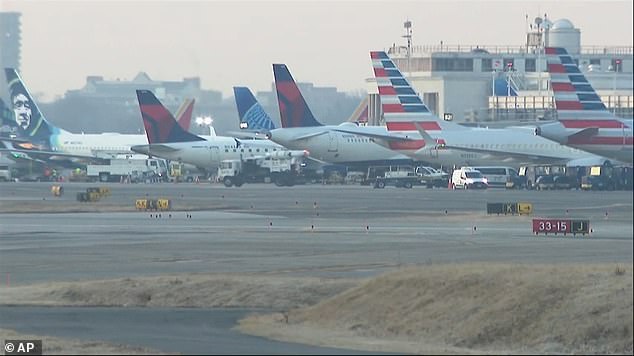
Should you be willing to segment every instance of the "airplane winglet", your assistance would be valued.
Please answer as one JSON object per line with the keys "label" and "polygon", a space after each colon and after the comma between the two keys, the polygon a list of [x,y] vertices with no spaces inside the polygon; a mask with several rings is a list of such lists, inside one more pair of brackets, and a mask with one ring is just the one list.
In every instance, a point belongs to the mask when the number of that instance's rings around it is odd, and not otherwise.
{"label": "airplane winglet", "polygon": [[420,123],[416,122],[413,123],[420,134],[422,138],[426,141],[431,143],[432,142],[436,143],[436,140],[429,135],[425,130]]}
{"label": "airplane winglet", "polygon": [[572,141],[579,139],[587,138],[598,135],[599,129],[598,127],[589,127],[581,130],[567,137],[569,141],[573,140]]}

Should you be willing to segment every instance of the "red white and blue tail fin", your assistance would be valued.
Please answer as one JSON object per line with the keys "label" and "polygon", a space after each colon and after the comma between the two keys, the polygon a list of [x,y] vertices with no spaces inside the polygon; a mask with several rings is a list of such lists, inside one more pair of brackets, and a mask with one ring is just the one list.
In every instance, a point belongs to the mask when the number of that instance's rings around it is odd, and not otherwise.
{"label": "red white and blue tail fin", "polygon": [[416,122],[426,131],[439,131],[443,129],[458,129],[459,125],[443,121],[433,114],[415,91],[411,85],[404,77],[394,63],[384,51],[372,51],[370,55],[372,62],[374,73],[376,79],[385,120],[389,131],[418,131],[417,127],[413,124]]}
{"label": "red white and blue tail fin", "polygon": [[609,112],[594,89],[579,69],[576,63],[564,48],[546,47],[545,52],[548,57],[547,62],[548,71],[551,78],[551,85],[554,95],[555,101],[555,105],[559,118],[565,126],[568,126],[566,121],[574,119],[577,123],[573,125],[577,128],[592,126],[596,124],[600,127],[609,128],[604,125],[611,125],[604,120],[613,121],[615,125],[618,121],[613,114]]}

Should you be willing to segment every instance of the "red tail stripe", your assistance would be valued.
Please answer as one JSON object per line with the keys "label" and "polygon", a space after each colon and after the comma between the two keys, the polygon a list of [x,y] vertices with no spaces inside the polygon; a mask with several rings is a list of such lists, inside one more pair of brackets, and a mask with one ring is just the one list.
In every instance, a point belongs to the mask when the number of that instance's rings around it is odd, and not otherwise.
{"label": "red tail stripe", "polygon": [[375,77],[387,77],[387,75],[385,71],[385,69],[381,68],[374,68]]}
{"label": "red tail stripe", "polygon": [[406,112],[401,104],[383,104],[382,107],[384,113],[399,113]]}
{"label": "red tail stripe", "polygon": [[575,92],[576,90],[572,84],[570,83],[557,83],[553,82],[551,85],[554,92]]}
{"label": "red tail stripe", "polygon": [[565,66],[564,68],[563,64],[549,63],[548,66],[548,72],[551,73],[566,73]]}
{"label": "red tail stripe", "polygon": [[591,127],[604,128],[616,128],[620,129],[625,127],[625,124],[617,120],[581,120],[577,119],[571,120],[560,120],[560,121],[564,127],[569,128],[587,128]]}
{"label": "red tail stripe", "polygon": [[397,94],[394,87],[388,86],[380,86],[378,87],[379,91],[379,94],[382,95],[395,95]]}
{"label": "red tail stripe", "polygon": [[[419,131],[414,123],[415,122],[387,122],[387,127],[388,131]],[[433,121],[429,121],[425,122],[417,122],[424,130],[429,131],[439,131],[442,129],[437,122]]]}
{"label": "red tail stripe", "polygon": [[389,142],[389,145],[390,149],[403,150],[417,150],[423,147],[425,147],[425,141],[423,140],[413,140],[411,141],[395,141]]}
{"label": "red tail stripe", "polygon": [[556,101],[556,106],[557,110],[583,110],[583,108],[582,104],[578,101]]}
{"label": "red tail stripe", "polygon": [[614,136],[610,137],[602,136],[593,136],[591,137],[575,137],[568,140],[568,144],[581,145],[616,145],[614,146],[627,145],[632,146],[634,142],[633,141],[633,137]]}

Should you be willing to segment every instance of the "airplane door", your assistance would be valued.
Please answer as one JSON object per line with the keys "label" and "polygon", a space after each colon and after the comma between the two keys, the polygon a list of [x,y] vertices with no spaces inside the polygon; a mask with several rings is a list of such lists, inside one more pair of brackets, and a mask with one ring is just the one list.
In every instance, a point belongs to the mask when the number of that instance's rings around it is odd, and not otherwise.
{"label": "airplane door", "polygon": [[337,152],[338,150],[338,140],[337,133],[335,132],[329,131],[328,134],[329,142],[329,146],[328,151],[331,152]]}
{"label": "airplane door", "polygon": [[220,159],[219,154],[219,148],[216,146],[211,146],[210,149],[210,161],[212,165],[216,165],[219,164]]}

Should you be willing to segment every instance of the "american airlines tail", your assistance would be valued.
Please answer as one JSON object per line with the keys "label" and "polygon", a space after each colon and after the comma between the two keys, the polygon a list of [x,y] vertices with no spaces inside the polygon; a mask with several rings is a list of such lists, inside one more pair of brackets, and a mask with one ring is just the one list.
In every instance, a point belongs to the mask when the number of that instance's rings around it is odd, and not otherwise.
{"label": "american airlines tail", "polygon": [[548,57],[548,71],[551,77],[551,86],[553,91],[559,123],[543,125],[537,129],[537,133],[545,137],[570,146],[624,162],[632,163],[633,157],[632,120],[626,120],[616,117],[613,113],[609,112],[592,86],[581,72],[572,58],[564,48],[546,47],[545,52]]}
{"label": "american airlines tail", "polygon": [[5,68],[5,73],[9,90],[10,104],[13,108],[14,117],[15,123],[18,128],[18,134],[20,137],[28,140],[43,150],[50,150],[56,137],[61,133],[65,133],[66,131],[57,127],[46,120],[16,70],[12,68]]}
{"label": "american airlines tail", "polygon": [[256,99],[248,87],[233,87],[237,110],[239,115],[240,123],[246,123],[247,129],[261,131],[269,131],[276,128],[274,123]]}
{"label": "american airlines tail", "polygon": [[179,108],[176,113],[176,119],[179,124],[185,131],[189,131],[191,125],[191,121],[193,112],[193,107],[195,103],[195,99],[186,99]]}
{"label": "american airlines tail", "polygon": [[316,120],[304,99],[300,91],[290,73],[286,65],[282,64],[273,64],[274,75],[280,113],[281,123],[283,128],[300,127],[307,127],[324,126]]}
{"label": "american airlines tail", "polygon": [[432,113],[424,103],[408,81],[401,73],[394,63],[384,51],[372,51],[370,55],[377,84],[383,112],[388,131],[413,131],[417,132],[419,128],[429,131],[452,130],[466,130],[466,128],[456,124],[442,120]]}
{"label": "american airlines tail", "polygon": [[137,90],[136,92],[142,117],[149,144],[155,144],[177,142],[204,141],[204,139],[185,130],[178,124],[172,115],[160,102],[150,90]]}

